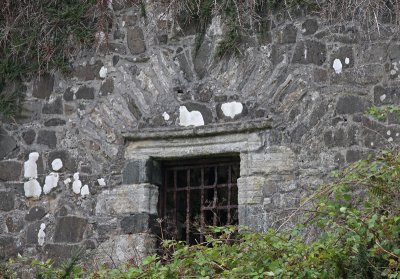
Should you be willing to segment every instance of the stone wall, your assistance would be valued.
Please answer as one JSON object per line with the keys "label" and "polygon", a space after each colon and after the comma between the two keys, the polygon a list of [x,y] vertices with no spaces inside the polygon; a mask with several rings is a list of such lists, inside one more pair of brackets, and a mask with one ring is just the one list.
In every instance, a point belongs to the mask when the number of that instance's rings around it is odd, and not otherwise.
{"label": "stone wall", "polygon": [[[364,116],[365,109],[372,105],[400,104],[399,80],[400,40],[392,26],[380,26],[380,33],[369,33],[355,24],[328,24],[319,18],[298,16],[295,20],[274,19],[262,33],[251,32],[245,36],[240,57],[229,56],[218,59],[213,56],[219,43],[226,29],[218,16],[213,19],[198,50],[196,52],[194,25],[171,20],[158,3],[146,1],[146,18],[140,15],[139,9],[114,6],[112,27],[107,44],[82,53],[78,59],[71,62],[71,73],[67,75],[56,73],[35,78],[24,83],[27,89],[22,113],[14,119],[2,119],[0,131],[0,257],[8,257],[20,253],[50,257],[60,260],[67,258],[79,248],[94,252],[97,262],[108,261],[110,255],[118,261],[139,259],[154,247],[155,239],[152,233],[156,211],[158,184],[148,180],[148,166],[135,151],[144,142],[151,145],[161,144],[165,138],[184,138],[187,144],[180,147],[188,151],[178,156],[193,156],[195,140],[220,133],[240,137],[256,130],[261,140],[259,147],[249,152],[241,150],[240,209],[240,222],[261,230],[278,225],[287,208],[294,208],[301,198],[310,194],[326,177],[330,170],[355,161],[380,148],[399,144],[400,120],[392,113],[383,122]],[[31,152],[39,152],[37,164],[39,185],[44,186],[46,177],[52,172],[51,163],[58,157],[64,164],[58,172],[58,186],[39,198],[26,198],[24,190],[24,164]],[[82,185],[88,185],[90,194],[85,197],[72,191],[73,175],[78,171]],[[41,224],[45,224],[43,245],[39,245],[38,236]],[[230,150],[244,141],[231,140],[232,148],[214,150],[218,153]],[[213,150],[203,147],[204,155],[212,154]],[[253,124],[269,122],[268,127]],[[241,136],[235,134],[241,129]]]}

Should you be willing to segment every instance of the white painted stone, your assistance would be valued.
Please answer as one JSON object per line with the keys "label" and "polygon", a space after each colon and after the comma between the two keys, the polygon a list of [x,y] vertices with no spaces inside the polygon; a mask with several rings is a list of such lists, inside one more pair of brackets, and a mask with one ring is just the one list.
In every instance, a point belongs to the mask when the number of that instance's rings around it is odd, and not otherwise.
{"label": "white painted stone", "polygon": [[72,180],[69,178],[68,178],[63,181],[66,186],[70,185],[68,184],[71,183]]}
{"label": "white painted stone", "polygon": [[39,153],[37,152],[33,152],[29,154],[29,158],[28,161],[24,162],[24,177],[27,178],[35,179],[38,177],[37,172],[37,166],[36,161],[37,161],[39,157]]}
{"label": "white painted stone", "polygon": [[391,75],[394,75],[398,72],[396,70],[392,69],[390,72]]}
{"label": "white painted stone", "polygon": [[347,64],[347,66],[350,62],[350,60],[347,56],[345,59],[345,64]]}
{"label": "white painted stone", "polygon": [[165,121],[168,121],[170,118],[169,114],[166,112],[165,111],[162,115]]}
{"label": "white painted stone", "polygon": [[25,195],[28,199],[30,197],[39,198],[42,192],[42,189],[39,183],[36,179],[32,179],[24,183],[24,189]]}
{"label": "white painted stone", "polygon": [[100,31],[95,34],[95,35],[97,42],[97,43],[99,46],[103,44],[105,42],[106,36],[104,32],[102,31]]}
{"label": "white painted stone", "polygon": [[304,60],[308,59],[307,58],[307,48],[305,48],[304,51]]}
{"label": "white painted stone", "polygon": [[373,146],[374,146],[374,142],[371,142],[370,145]]}
{"label": "white painted stone", "polygon": [[179,113],[180,113],[179,120],[179,125],[184,126],[202,126],[204,125],[204,121],[202,115],[199,111],[193,111],[189,112],[185,106],[180,106]]}
{"label": "white painted stone", "polygon": [[40,226],[40,229],[38,233],[38,242],[39,246],[43,246],[45,241],[45,234],[44,229],[45,231],[46,226],[43,222]]}
{"label": "white painted stone", "polygon": [[400,134],[400,133],[396,133],[396,137],[398,137]]}
{"label": "white painted stone", "polygon": [[230,102],[222,104],[221,109],[225,116],[227,116],[231,118],[233,118],[237,115],[243,112],[243,105],[239,102],[233,101],[235,102]]}
{"label": "white painted stone", "polygon": [[342,71],[342,64],[340,60],[339,59],[335,59],[333,63],[333,69],[335,70],[336,74],[340,74]]}
{"label": "white painted stone", "polygon": [[51,164],[52,165],[52,169],[55,171],[56,171],[60,170],[63,166],[63,164],[61,160],[62,159],[56,158],[58,159],[53,160]]}
{"label": "white painted stone", "polygon": [[383,102],[386,98],[386,94],[384,94],[380,96],[380,100]]}
{"label": "white painted stone", "polygon": [[57,173],[51,172],[47,177],[46,175],[45,181],[45,185],[44,183],[43,190],[44,194],[48,194],[53,188],[57,187],[59,179],[59,174]]}
{"label": "white painted stone", "polygon": [[101,78],[106,78],[107,74],[107,70],[108,71],[106,67],[102,66],[99,72],[100,79]]}
{"label": "white painted stone", "polygon": [[389,129],[386,134],[390,136],[391,135],[391,131]]}
{"label": "white painted stone", "polygon": [[73,182],[72,189],[75,194],[80,194],[82,185],[82,183],[79,179],[79,172],[78,172],[73,175],[74,180]]}
{"label": "white painted stone", "polygon": [[106,186],[106,184],[104,178],[101,178],[97,180],[100,186]]}
{"label": "white painted stone", "polygon": [[84,185],[81,189],[80,193],[82,197],[84,197],[90,194],[88,185]]}
{"label": "white painted stone", "polygon": [[391,137],[389,137],[388,140],[388,142],[393,142],[393,138]]}

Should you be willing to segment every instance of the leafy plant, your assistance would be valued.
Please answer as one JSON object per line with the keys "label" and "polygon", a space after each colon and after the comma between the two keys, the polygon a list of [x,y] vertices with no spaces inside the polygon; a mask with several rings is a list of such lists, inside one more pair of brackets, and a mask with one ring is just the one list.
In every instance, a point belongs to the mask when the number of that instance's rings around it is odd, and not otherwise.
{"label": "leafy plant", "polygon": [[387,106],[382,106],[378,107],[374,106],[367,109],[366,113],[376,119],[380,121],[382,121],[386,120],[388,112],[389,113],[394,113],[399,120],[400,118],[400,107],[398,106],[389,105]]}

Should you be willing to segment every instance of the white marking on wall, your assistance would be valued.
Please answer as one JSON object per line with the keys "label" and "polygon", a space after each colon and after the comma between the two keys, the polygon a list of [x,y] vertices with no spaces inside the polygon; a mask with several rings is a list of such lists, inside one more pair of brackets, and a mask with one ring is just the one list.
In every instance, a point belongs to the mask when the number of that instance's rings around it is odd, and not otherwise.
{"label": "white marking on wall", "polygon": [[43,190],[44,194],[48,194],[53,188],[57,187],[59,179],[59,174],[57,173],[51,172],[47,177],[46,175],[45,181],[45,185],[44,183]]}
{"label": "white marking on wall", "polygon": [[335,70],[336,74],[340,74],[342,71],[342,64],[340,60],[339,59],[335,59],[333,63],[333,69]]}
{"label": "white marking on wall", "polygon": [[100,79],[101,78],[106,78],[107,74],[107,70],[108,71],[106,67],[102,66],[99,72]]}
{"label": "white marking on wall", "polygon": [[37,152],[33,152],[29,154],[29,159],[25,162],[24,163],[24,177],[26,178],[35,179],[38,177],[37,172],[37,166],[36,161],[37,161],[39,157],[39,153]]}
{"label": "white marking on wall", "polygon": [[305,46],[304,53],[304,59],[307,60],[307,49]]}
{"label": "white marking on wall", "polygon": [[200,126],[204,125],[204,122],[202,114],[198,111],[193,111],[189,112],[185,106],[180,106],[179,111],[180,114],[179,119],[179,125],[184,126]]}
{"label": "white marking on wall", "polygon": [[81,189],[82,185],[82,183],[79,179],[79,172],[75,173],[74,173],[73,177],[74,179],[72,187],[73,192],[76,194],[80,194]]}
{"label": "white marking on wall", "polygon": [[350,62],[350,60],[347,56],[345,59],[345,64],[347,64],[347,66]]}
{"label": "white marking on wall", "polygon": [[221,109],[225,116],[227,116],[231,118],[233,118],[237,115],[243,112],[243,105],[239,102],[233,101],[235,102],[231,102],[222,104]]}
{"label": "white marking on wall", "polygon": [[56,171],[60,170],[63,166],[63,164],[61,160],[62,159],[56,158],[58,159],[53,160],[51,164],[52,165],[52,169],[55,171]]}
{"label": "white marking on wall", "polygon": [[393,142],[393,138],[391,137],[389,137],[388,140],[388,142]]}
{"label": "white marking on wall", "polygon": [[70,184],[72,180],[69,178],[68,178],[63,181],[66,186],[69,186],[69,182]]}
{"label": "white marking on wall", "polygon": [[28,199],[30,197],[39,198],[42,192],[42,189],[39,183],[36,179],[32,179],[24,183],[24,189],[25,195]]}
{"label": "white marking on wall", "polygon": [[106,186],[106,184],[104,178],[101,178],[97,180],[100,186]]}
{"label": "white marking on wall", "polygon": [[391,131],[389,129],[387,132],[388,137],[389,136],[391,135]]}
{"label": "white marking on wall", "polygon": [[45,234],[44,229],[45,231],[46,226],[43,222],[40,226],[40,229],[38,233],[38,242],[39,246],[43,246],[45,241]]}
{"label": "white marking on wall", "polygon": [[380,99],[382,103],[386,98],[386,94],[384,94],[380,96]]}
{"label": "white marking on wall", "polygon": [[169,114],[166,112],[165,111],[162,115],[165,121],[168,121],[170,118]]}
{"label": "white marking on wall", "polygon": [[82,197],[84,197],[90,194],[88,185],[84,185],[81,189],[80,193]]}

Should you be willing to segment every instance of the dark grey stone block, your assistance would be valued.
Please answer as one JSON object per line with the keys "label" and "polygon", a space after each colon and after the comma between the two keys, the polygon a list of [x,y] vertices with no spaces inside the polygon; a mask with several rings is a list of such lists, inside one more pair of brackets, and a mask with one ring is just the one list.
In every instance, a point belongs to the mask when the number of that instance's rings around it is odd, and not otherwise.
{"label": "dark grey stone block", "polygon": [[127,31],[127,44],[129,49],[132,55],[133,54],[134,55],[142,53],[146,51],[146,46],[144,38],[143,32],[139,27],[135,27],[133,28],[129,28]]}
{"label": "dark grey stone block", "polygon": [[25,215],[25,220],[28,221],[36,221],[40,220],[46,215],[46,211],[43,207],[37,206],[35,206],[29,210],[28,214]]}
{"label": "dark grey stone block", "polygon": [[86,80],[84,81],[90,80],[99,79],[99,72],[103,64],[100,60],[98,60],[92,65],[89,64],[85,66],[79,66],[75,69],[74,74],[77,77],[81,80]]}
{"label": "dark grey stone block", "polygon": [[44,104],[42,111],[43,114],[63,114],[63,102],[61,97],[57,97],[53,102]]}
{"label": "dark grey stone block", "polygon": [[285,26],[285,28],[278,33],[278,42],[281,44],[289,44],[296,43],[297,35],[297,29],[293,24],[289,24]]}
{"label": "dark grey stone block", "polygon": [[0,191],[0,211],[9,211],[13,209],[14,209],[15,203],[15,195],[13,192],[9,191]]}
{"label": "dark grey stone block", "polygon": [[359,96],[355,95],[349,95],[347,96],[341,96],[338,100],[337,104],[336,105],[336,112],[339,114],[352,114],[360,112],[364,112],[365,110],[369,105],[365,99]]}
{"label": "dark grey stone block", "polygon": [[292,63],[305,64],[309,64],[322,65],[326,60],[326,55],[327,51],[326,49],[326,45],[320,42],[311,40],[302,41],[297,43],[292,59]]}
{"label": "dark grey stone block", "polygon": [[51,243],[47,244],[43,247],[45,253],[45,257],[48,258],[52,259],[56,265],[58,265],[71,259],[72,256],[75,256],[79,254],[82,250],[82,249],[79,244],[49,244]]}
{"label": "dark grey stone block", "polygon": [[57,118],[53,118],[48,120],[44,123],[44,126],[48,127],[55,126],[61,126],[66,124],[66,121],[62,119]]}
{"label": "dark grey stone block", "polygon": [[318,23],[316,19],[306,19],[302,25],[302,29],[306,31],[302,33],[304,34],[302,35],[311,35],[315,33],[318,29]]}
{"label": "dark grey stone block", "polygon": [[38,144],[42,144],[47,146],[50,148],[55,148],[57,144],[57,139],[55,131],[45,130],[40,130],[38,134],[37,141]]}
{"label": "dark grey stone block", "polygon": [[114,90],[114,82],[113,78],[107,78],[102,84],[100,90],[101,94],[104,95],[112,94]]}
{"label": "dark grey stone block", "polygon": [[74,94],[72,90],[70,89],[72,88],[67,88],[63,95],[64,100],[67,101],[73,101]]}
{"label": "dark grey stone block", "polygon": [[74,216],[67,216],[63,217],[60,217],[57,222],[55,230],[54,239],[55,242],[67,242],[76,243],[82,241],[84,233],[86,229],[88,221],[86,219]]}
{"label": "dark grey stone block", "polygon": [[11,236],[5,235],[0,235],[0,259],[7,260],[13,256],[16,256],[18,252],[22,251],[23,246],[21,245],[17,246],[17,239]]}
{"label": "dark grey stone block", "polygon": [[22,167],[22,163],[17,161],[0,161],[0,181],[17,181],[20,179]]}
{"label": "dark grey stone block", "polygon": [[33,97],[39,98],[42,99],[48,98],[51,94],[53,89],[54,83],[54,78],[50,75],[46,74],[36,78],[33,84],[33,89],[32,93]]}
{"label": "dark grey stone block", "polygon": [[157,228],[157,217],[158,216],[145,213],[140,213],[125,217],[121,220],[120,226],[121,225],[122,232],[125,234],[144,233],[146,232],[151,233],[155,233],[158,231]]}
{"label": "dark grey stone block", "polygon": [[89,87],[85,86],[83,86],[79,88],[75,95],[76,95],[76,99],[84,99],[89,100],[94,99],[94,88]]}
{"label": "dark grey stone block", "polygon": [[22,137],[26,144],[31,145],[34,141],[36,136],[36,132],[32,129],[31,129],[29,130],[28,130],[24,132],[23,131]]}
{"label": "dark grey stone block", "polygon": [[4,158],[11,152],[16,148],[17,148],[17,144],[15,140],[12,136],[8,135],[7,131],[0,127],[0,160],[2,160]]}

